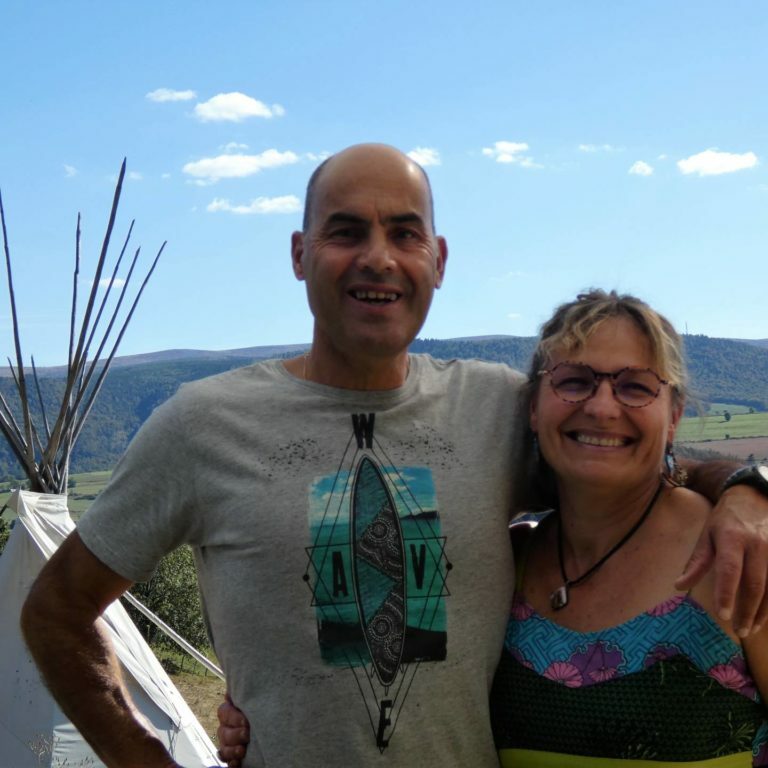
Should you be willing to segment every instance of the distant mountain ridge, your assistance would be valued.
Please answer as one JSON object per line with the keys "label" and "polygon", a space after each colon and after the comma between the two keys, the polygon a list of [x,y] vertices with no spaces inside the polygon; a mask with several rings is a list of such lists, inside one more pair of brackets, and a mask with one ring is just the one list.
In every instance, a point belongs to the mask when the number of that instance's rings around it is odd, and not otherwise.
{"label": "distant mountain ridge", "polygon": [[[294,354],[299,354],[310,348],[308,343],[257,346],[225,350],[173,349],[115,357],[112,363],[112,368],[118,368],[168,362],[235,359],[253,361],[275,357],[284,357]],[[496,334],[492,335],[461,337],[440,340],[434,339],[416,340],[411,349],[418,352],[423,345],[449,348],[454,345],[481,344],[500,341],[515,344],[517,340],[522,340],[526,348],[535,341],[535,337],[520,337]],[[768,349],[768,339],[731,339],[702,336],[713,341],[722,342],[734,342]],[[66,370],[65,366],[38,367],[38,376],[49,377],[63,376]],[[0,366],[0,377],[10,376],[10,369],[6,366]]]}
{"label": "distant mountain ridge", "polygon": [[[182,383],[236,368],[265,358],[294,356],[307,349],[308,344],[262,346],[220,351],[192,350],[174,350],[121,357],[116,359],[73,453],[71,468],[73,472],[113,468],[130,440],[154,408],[174,393]],[[703,403],[718,402],[738,403],[760,410],[768,410],[768,340],[758,343],[689,335],[684,337],[693,391]],[[442,340],[418,339],[411,346],[412,352],[424,352],[439,358],[475,358],[501,362],[526,371],[536,341],[533,337],[485,336]],[[44,405],[49,417],[60,400],[63,387],[63,366],[38,369]],[[0,445],[0,479],[22,475],[8,446],[2,441]],[[6,368],[6,376],[0,375],[0,392],[13,409],[17,406],[15,388]]]}

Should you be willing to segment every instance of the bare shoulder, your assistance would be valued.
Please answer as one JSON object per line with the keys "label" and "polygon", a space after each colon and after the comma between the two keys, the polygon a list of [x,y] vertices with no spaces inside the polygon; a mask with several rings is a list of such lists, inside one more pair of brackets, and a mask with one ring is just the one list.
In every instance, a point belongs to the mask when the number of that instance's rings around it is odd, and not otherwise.
{"label": "bare shoulder", "polygon": [[665,506],[667,513],[663,517],[665,528],[669,533],[689,542],[692,550],[699,535],[706,523],[712,510],[712,505],[704,496],[684,487],[675,487],[670,489],[666,495]]}
{"label": "bare shoulder", "polygon": [[681,515],[685,515],[690,522],[693,522],[697,519],[704,523],[712,509],[712,505],[706,497],[690,489],[683,487],[676,487],[671,489],[670,496],[673,501],[676,510],[679,510]]}

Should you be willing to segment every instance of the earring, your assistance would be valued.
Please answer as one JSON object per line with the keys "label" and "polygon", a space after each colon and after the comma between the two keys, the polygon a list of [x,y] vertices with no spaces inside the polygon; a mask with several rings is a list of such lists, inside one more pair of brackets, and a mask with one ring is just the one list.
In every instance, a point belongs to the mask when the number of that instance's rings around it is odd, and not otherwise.
{"label": "earring", "polygon": [[673,485],[680,486],[686,485],[687,477],[687,471],[678,465],[673,448],[672,443],[668,443],[665,450],[664,463],[666,477]]}

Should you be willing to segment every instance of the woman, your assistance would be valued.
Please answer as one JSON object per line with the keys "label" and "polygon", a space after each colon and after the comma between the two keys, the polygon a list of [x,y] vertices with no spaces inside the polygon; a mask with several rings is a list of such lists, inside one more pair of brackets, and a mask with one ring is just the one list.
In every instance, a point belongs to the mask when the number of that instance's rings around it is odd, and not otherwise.
{"label": "woman", "polygon": [[768,631],[740,640],[730,624],[715,618],[711,576],[688,593],[675,592],[673,584],[694,546],[710,509],[703,497],[677,486],[671,445],[685,402],[686,379],[680,339],[668,321],[636,298],[594,290],[559,308],[544,326],[532,364],[528,387],[530,427],[526,448],[540,503],[555,510],[533,530],[520,525],[512,530],[519,576],[506,640],[492,695],[494,731],[503,766],[618,765],[635,761],[678,762],[700,765],[768,765],[768,723],[762,700],[768,693]]}
{"label": "woman", "polygon": [[[528,388],[531,428],[526,445],[529,461],[523,488],[535,479],[536,497],[523,503],[558,509],[531,533],[524,525],[513,529],[520,579],[492,698],[494,729],[503,765],[611,765],[628,760],[706,764],[709,756],[723,755],[711,765],[768,765],[768,726],[756,690],[768,691],[767,631],[741,642],[730,626],[713,619],[712,574],[689,594],[675,594],[672,584],[683,569],[710,508],[704,498],[677,486],[670,445],[684,406],[685,378],[680,339],[667,321],[635,298],[595,290],[560,308],[543,329]],[[229,700],[219,708],[221,742],[231,766],[239,765],[248,743],[248,721]],[[665,480],[660,472],[668,458]]]}

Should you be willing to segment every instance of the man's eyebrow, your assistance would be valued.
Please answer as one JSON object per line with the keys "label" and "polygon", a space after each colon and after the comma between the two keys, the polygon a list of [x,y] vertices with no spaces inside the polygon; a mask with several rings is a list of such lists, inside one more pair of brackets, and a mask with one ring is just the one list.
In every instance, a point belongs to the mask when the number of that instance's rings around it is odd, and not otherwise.
{"label": "man's eyebrow", "polygon": [[[324,226],[327,226],[340,223],[347,224],[370,225],[369,218],[350,212],[344,211],[338,211],[329,215],[324,222]],[[423,217],[415,212],[405,212],[388,216],[383,220],[388,224],[417,224],[421,226],[425,226]]]}
{"label": "man's eyebrow", "polygon": [[393,215],[387,218],[388,223],[402,224],[415,223],[424,226],[424,220],[422,216],[414,212]]}
{"label": "man's eyebrow", "polygon": [[369,222],[366,218],[349,212],[339,211],[328,216],[324,223],[326,225],[338,223],[367,224]]}

